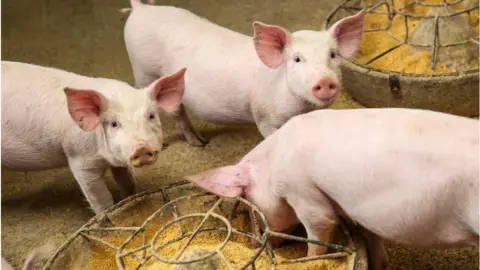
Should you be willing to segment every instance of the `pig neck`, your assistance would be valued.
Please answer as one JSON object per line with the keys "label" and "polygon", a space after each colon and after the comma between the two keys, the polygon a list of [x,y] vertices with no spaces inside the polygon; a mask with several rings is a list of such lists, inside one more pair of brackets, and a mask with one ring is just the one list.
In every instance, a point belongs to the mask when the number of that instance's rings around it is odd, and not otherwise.
{"label": "pig neck", "polygon": [[[243,35],[235,32],[239,42],[231,50],[242,52],[241,51],[249,52],[242,57],[234,56],[229,60],[235,62],[236,66],[241,67],[241,70],[249,70],[246,73],[235,70],[224,72],[231,72],[233,78],[237,78],[232,82],[236,85],[241,86],[237,91],[246,91],[243,89],[249,89],[250,93],[250,105],[254,111],[261,109],[265,110],[263,113],[282,116],[286,114],[289,116],[296,114],[305,108],[305,104],[310,104],[300,97],[294,94],[294,90],[288,89],[286,69],[285,63],[281,64],[278,68],[271,68],[266,66],[260,59],[256,51],[252,36]],[[237,76],[242,73],[245,76]]]}
{"label": "pig neck", "polygon": [[293,90],[288,87],[286,69],[285,64],[275,69],[267,67],[259,60],[261,67],[256,70],[258,70],[257,74],[265,74],[260,76],[253,74],[252,75],[257,78],[256,82],[255,91],[259,93],[254,96],[262,99],[261,105],[270,111],[266,113],[274,115],[281,125],[291,117],[300,113],[305,113],[315,109],[315,105],[307,101],[301,97],[295,94]]}
{"label": "pig neck", "polygon": [[296,216],[295,211],[291,208],[286,199],[278,194],[278,183],[276,179],[272,178],[271,171],[275,169],[272,161],[279,156],[276,150],[277,138],[278,131],[265,140],[244,158],[240,163],[247,169],[250,176],[250,183],[245,191],[246,198],[258,207],[261,212],[268,218],[268,224],[271,230],[280,232],[289,233],[298,225],[299,221]]}

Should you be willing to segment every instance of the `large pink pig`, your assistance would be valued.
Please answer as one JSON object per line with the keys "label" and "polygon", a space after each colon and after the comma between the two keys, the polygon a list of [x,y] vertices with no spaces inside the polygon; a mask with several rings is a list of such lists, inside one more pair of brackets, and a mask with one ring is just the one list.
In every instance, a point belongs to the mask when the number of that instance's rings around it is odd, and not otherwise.
{"label": "large pink pig", "polygon": [[163,142],[162,126],[158,114],[160,110],[172,113],[176,111],[181,103],[184,89],[184,77],[185,69],[159,79],[143,89],[137,90],[126,83],[111,79],[86,77],[57,69],[23,63],[2,61],[2,147],[2,166],[13,170],[32,171],[69,166],[93,210],[97,213],[113,205],[113,199],[104,179],[105,170],[110,168],[124,198],[136,191],[129,168],[154,164]]}
{"label": "large pink pig", "polygon": [[[198,117],[211,122],[223,124],[238,123],[255,123],[263,136],[267,136],[280,127],[293,116],[328,106],[333,102],[341,87],[340,56],[347,58],[353,57],[358,48],[362,35],[364,12],[342,19],[325,31],[304,30],[291,33],[282,27],[258,22],[253,22],[254,38],[217,25],[186,10],[169,6],[156,6],[143,4],[138,0],[131,0],[132,9],[124,29],[124,36],[137,87],[145,87],[163,75],[167,74],[186,66],[189,70],[185,77],[186,87],[183,104]],[[205,139],[194,131],[182,107],[175,116],[178,129],[192,145],[199,146],[205,144]]]}
{"label": "large pink pig", "polygon": [[[309,238],[326,242],[331,241],[338,215],[346,216],[357,222],[361,227],[369,250],[371,263],[376,270],[387,264],[387,259],[381,239],[385,238],[402,244],[430,248],[442,248],[461,247],[470,245],[478,246],[479,236],[479,124],[478,120],[425,110],[393,109],[326,110],[318,111],[294,117],[280,129],[257,146],[236,165],[210,170],[187,178],[205,189],[226,197],[244,196],[258,206],[265,215],[271,228],[277,231],[289,232],[291,228],[300,222],[305,226]],[[326,253],[326,247],[310,244],[308,255]]]}

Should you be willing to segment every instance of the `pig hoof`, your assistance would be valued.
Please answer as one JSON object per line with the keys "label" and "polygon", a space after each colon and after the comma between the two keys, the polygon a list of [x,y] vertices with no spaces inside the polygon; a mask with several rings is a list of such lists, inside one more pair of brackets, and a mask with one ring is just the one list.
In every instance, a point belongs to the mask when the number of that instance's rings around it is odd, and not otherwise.
{"label": "pig hoof", "polygon": [[203,136],[199,135],[196,136],[194,135],[190,136],[186,136],[187,141],[193,146],[198,147],[202,147],[208,143],[208,139],[207,141]]}
{"label": "pig hoof", "polygon": [[205,138],[202,134],[198,133],[196,135],[196,139],[197,139],[203,143],[204,145],[208,143],[208,139]]}
{"label": "pig hoof", "polygon": [[197,134],[198,139],[204,143],[205,144],[209,143],[208,142],[208,138],[207,140],[203,135],[199,134]]}
{"label": "pig hoof", "polygon": [[106,204],[100,205],[92,205],[91,208],[95,214],[96,215],[100,214],[104,211],[108,209],[114,205],[113,200],[111,200],[113,201]]}
{"label": "pig hoof", "polygon": [[196,141],[189,141],[190,145],[194,146],[195,147],[202,147],[206,144],[204,143],[203,142],[199,140],[194,140]]}

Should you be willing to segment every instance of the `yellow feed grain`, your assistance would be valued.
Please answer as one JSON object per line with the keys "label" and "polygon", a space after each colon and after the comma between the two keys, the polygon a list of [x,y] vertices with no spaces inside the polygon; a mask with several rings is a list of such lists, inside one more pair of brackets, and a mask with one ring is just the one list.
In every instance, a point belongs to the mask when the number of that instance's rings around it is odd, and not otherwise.
{"label": "yellow feed grain", "polygon": [[[426,51],[411,52],[409,45],[401,45],[400,47],[372,62],[368,66],[379,69],[407,73],[425,74],[434,73],[446,73],[456,71],[443,64],[437,64],[434,72],[430,69],[432,52],[430,50]],[[383,52],[401,43],[393,38],[385,31],[379,31],[377,32],[365,32],[362,39],[356,61],[361,64],[365,64],[369,60]],[[371,13],[367,13],[365,17],[364,26],[365,30],[372,29],[383,28],[387,27],[388,19],[386,15]],[[393,19],[390,31],[397,39],[403,41],[406,34],[404,16],[400,15],[396,15]],[[406,11],[414,14],[423,15],[427,14],[431,8],[415,4],[406,9]],[[407,25],[410,35],[421,21],[421,19],[412,18],[408,18]],[[478,34],[478,10],[470,13],[471,20],[475,30]],[[412,0],[395,0],[395,6],[399,8],[404,6]],[[456,10],[463,10],[465,6],[462,3],[450,6]],[[383,4],[375,10],[381,12],[386,12],[386,8]],[[443,0],[428,0],[422,2],[431,3],[442,3]]]}
{"label": "yellow feed grain", "polygon": [[[250,248],[249,238],[245,236],[237,234],[233,234],[231,239],[221,251],[235,270],[247,263],[250,259],[259,250]],[[115,252],[111,249],[100,244],[95,244],[91,252],[90,269],[101,270],[117,269],[115,262]],[[200,248],[212,251],[216,249],[226,236],[226,232],[210,231],[198,233],[191,243],[188,246],[182,256],[193,249]],[[344,259],[331,259],[311,262],[290,264],[277,267],[283,270],[297,269],[300,267],[305,270],[321,269],[332,270],[342,270],[346,269],[346,263]],[[300,258],[306,256],[307,249],[306,244],[300,243],[292,243],[279,248],[274,251],[278,262],[290,259]],[[159,255],[165,258],[172,259],[175,255],[187,241],[188,237],[170,244],[158,251]],[[157,242],[157,246],[181,235],[177,225],[171,225],[159,235]],[[232,227],[249,232],[249,218],[248,214],[241,214],[232,221]],[[152,257],[141,269],[157,270],[164,269],[173,269],[174,265],[163,263]],[[256,269],[269,269],[271,263],[265,249],[255,261]],[[114,237],[102,237],[102,239],[114,244],[119,245],[126,240],[126,234],[125,237],[116,236]],[[150,227],[146,231],[148,242],[150,242],[154,234],[163,224],[163,222]],[[140,262],[135,259],[127,258],[125,262],[126,269],[135,269]],[[197,224],[194,222],[182,222],[183,227],[186,231],[191,232],[195,229]],[[141,245],[141,237],[137,237],[132,245],[128,246],[127,251]],[[227,269],[227,266],[221,261],[219,269]]]}
{"label": "yellow feed grain", "polygon": [[[417,4],[415,4],[408,6],[405,10],[406,12],[418,15],[427,15],[430,9],[430,7]],[[397,9],[401,8],[414,1],[410,0],[394,0],[394,4]],[[458,11],[461,10],[465,9],[464,3],[462,3],[467,1],[460,1],[459,3],[452,5],[448,6]],[[443,4],[443,0],[421,0],[422,3],[429,4]],[[447,0],[447,3],[450,3],[454,1],[451,1]]]}
{"label": "yellow feed grain", "polygon": [[478,9],[473,11],[470,14],[471,23],[474,27],[475,32],[478,34],[479,32],[479,11]]}

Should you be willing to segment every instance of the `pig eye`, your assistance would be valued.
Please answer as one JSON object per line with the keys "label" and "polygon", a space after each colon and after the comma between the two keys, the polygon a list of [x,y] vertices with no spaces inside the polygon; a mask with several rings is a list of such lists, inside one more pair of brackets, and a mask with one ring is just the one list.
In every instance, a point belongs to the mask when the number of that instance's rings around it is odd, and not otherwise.
{"label": "pig eye", "polygon": [[330,55],[331,59],[334,59],[336,56],[336,52],[335,51],[331,51]]}
{"label": "pig eye", "polygon": [[155,115],[152,113],[150,113],[149,118],[151,120],[155,119]]}
{"label": "pig eye", "polygon": [[118,122],[117,121],[113,121],[109,124],[114,128],[118,127]]}
{"label": "pig eye", "polygon": [[293,59],[295,63],[303,62],[304,60],[302,56],[303,55],[301,55],[298,53],[294,55]]}

